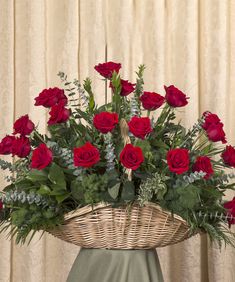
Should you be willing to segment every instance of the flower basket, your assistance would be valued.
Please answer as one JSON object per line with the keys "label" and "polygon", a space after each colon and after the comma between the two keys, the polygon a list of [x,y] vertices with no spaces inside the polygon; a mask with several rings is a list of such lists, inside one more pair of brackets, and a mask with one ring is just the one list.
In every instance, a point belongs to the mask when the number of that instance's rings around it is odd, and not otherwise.
{"label": "flower basket", "polygon": [[103,105],[98,105],[95,96],[103,94],[94,92],[91,79],[86,78],[82,84],[77,80],[69,81],[63,72],[58,72],[64,89],[56,87],[42,90],[35,99],[35,105],[49,109],[48,134],[41,134],[37,127],[27,114],[18,118],[13,124],[13,133],[4,137],[0,142],[0,155],[11,155],[15,158],[10,162],[0,159],[0,168],[11,173],[5,178],[9,183],[0,193],[0,232],[9,230],[9,235],[16,235],[16,243],[25,243],[30,233],[32,239],[36,231],[46,231],[64,240],[86,248],[141,249],[160,247],[180,242],[199,232],[207,232],[212,241],[216,241],[221,248],[223,242],[235,246],[235,234],[228,228],[235,223],[235,198],[225,203],[223,198],[228,190],[235,190],[234,173],[227,173],[227,169],[235,168],[235,149],[232,145],[218,146],[213,143],[227,143],[222,121],[216,114],[206,111],[191,128],[187,129],[180,123],[176,123],[177,110],[187,105],[189,97],[174,85],[164,86],[164,96],[155,92],[144,91],[150,86],[144,84],[144,65],[140,65],[136,73],[136,84],[124,79],[120,73],[121,64],[112,62],[95,65],[95,70],[104,78],[112,93],[110,102],[106,101]]}
{"label": "flower basket", "polygon": [[148,203],[142,207],[135,203],[130,209],[126,206],[118,207],[114,208],[104,203],[99,203],[93,207],[89,205],[68,213],[64,217],[64,223],[59,227],[49,231],[50,234],[67,242],[86,248],[126,249],[148,249],[170,245],[178,243],[196,234],[190,232],[190,228],[186,221],[179,216],[175,215],[163,210],[160,206],[152,203]]}

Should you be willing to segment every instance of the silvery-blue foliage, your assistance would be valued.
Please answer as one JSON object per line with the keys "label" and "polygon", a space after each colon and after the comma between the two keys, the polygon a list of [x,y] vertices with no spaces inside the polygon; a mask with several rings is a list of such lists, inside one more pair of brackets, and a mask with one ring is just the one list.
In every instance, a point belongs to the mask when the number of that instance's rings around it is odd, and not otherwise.
{"label": "silvery-blue foliage", "polygon": [[114,146],[112,140],[112,134],[110,133],[108,133],[104,135],[104,140],[106,147],[105,146],[105,151],[106,153],[105,158],[107,162],[107,171],[110,171],[114,169],[115,167],[115,163],[114,161],[116,157],[114,151]]}

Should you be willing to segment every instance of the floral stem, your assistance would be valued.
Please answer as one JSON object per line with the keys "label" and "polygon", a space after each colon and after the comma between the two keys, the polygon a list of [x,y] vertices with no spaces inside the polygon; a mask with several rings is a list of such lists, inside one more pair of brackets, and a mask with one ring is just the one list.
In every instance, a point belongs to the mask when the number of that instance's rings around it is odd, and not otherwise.
{"label": "floral stem", "polygon": [[38,130],[34,130],[34,134],[36,135],[38,139],[44,143],[45,143],[45,141],[40,135],[37,131]]}

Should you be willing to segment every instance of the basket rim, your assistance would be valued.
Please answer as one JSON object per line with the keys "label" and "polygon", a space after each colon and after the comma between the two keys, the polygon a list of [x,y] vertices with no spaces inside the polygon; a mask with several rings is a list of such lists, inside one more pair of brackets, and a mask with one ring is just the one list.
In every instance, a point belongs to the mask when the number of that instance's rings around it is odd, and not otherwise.
{"label": "basket rim", "polygon": [[[123,204],[117,207],[112,207],[112,204],[105,202],[100,202],[94,205],[87,205],[83,207],[79,208],[76,209],[69,212],[64,215],[64,219],[65,221],[73,219],[74,217],[78,217],[83,216],[92,212],[103,209],[108,208],[116,209],[120,209],[122,207],[127,207],[127,205],[125,204]],[[152,202],[147,202],[142,206],[145,207],[150,207],[156,209],[169,215],[172,216],[173,219],[176,219],[180,221],[184,224],[188,226],[190,226],[189,225],[186,220],[185,220],[180,216],[176,214],[173,214],[169,211],[165,210],[160,206],[159,205]],[[140,205],[136,202],[131,206],[136,206],[140,207]]]}

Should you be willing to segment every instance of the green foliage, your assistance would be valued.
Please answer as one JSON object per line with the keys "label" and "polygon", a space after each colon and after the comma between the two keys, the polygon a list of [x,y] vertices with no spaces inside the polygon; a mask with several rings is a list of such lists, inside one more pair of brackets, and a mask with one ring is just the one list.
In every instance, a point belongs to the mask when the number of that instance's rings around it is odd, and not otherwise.
{"label": "green foliage", "polygon": [[1,220],[2,229],[1,231],[9,230],[9,236],[14,236],[16,233],[16,243],[25,243],[27,237],[32,230],[36,231],[43,230],[48,230],[48,228],[52,228],[58,224],[62,223],[62,219],[63,209],[56,208],[55,203],[48,198],[48,200],[41,198],[38,199],[38,195],[24,194],[24,191],[19,193],[16,189],[14,193],[9,191],[2,198],[5,206],[4,213]]}
{"label": "green foliage", "polygon": [[145,156],[146,153],[151,152],[151,146],[148,140],[136,140],[138,141],[134,144],[137,146],[141,148]]}
{"label": "green foliage", "polygon": [[142,95],[143,91],[144,80],[143,77],[144,71],[146,67],[143,64],[138,67],[138,71],[136,72],[137,78],[136,85],[135,94],[138,98]]}
{"label": "green foliage", "polygon": [[57,165],[58,164],[52,163],[49,170],[48,178],[54,185],[55,189],[66,190],[66,185],[65,176],[62,168]]}
{"label": "green foliage", "polygon": [[139,191],[138,200],[142,206],[143,204],[147,202],[158,202],[162,200],[167,191],[167,187],[165,181],[167,180],[167,176],[157,173],[154,174],[141,183]]}
{"label": "green foliage", "polygon": [[186,187],[177,188],[176,190],[178,195],[179,195],[178,202],[177,200],[179,207],[180,205],[181,209],[193,209],[197,207],[200,203],[200,199],[198,189],[199,188],[191,184]]}
{"label": "green foliage", "polygon": [[76,180],[72,181],[70,189],[71,189],[72,196],[77,200],[83,205],[89,204],[93,204],[98,203],[98,202],[103,200],[104,194],[107,194],[107,189],[108,179],[106,175],[102,175],[90,174],[83,178],[83,181],[78,181]]}
{"label": "green foliage", "polygon": [[118,195],[119,195],[120,187],[120,183],[117,183],[115,184],[111,187],[108,188],[108,192],[109,194],[114,200],[117,199]]}
{"label": "green foliage", "polygon": [[168,189],[168,190],[164,198],[160,203],[166,208],[174,213],[176,213],[180,215],[184,218],[185,218],[186,213],[187,215],[189,210],[197,209],[201,203],[200,194],[199,188],[195,186],[191,184],[190,185],[183,187],[176,188],[172,189]]}
{"label": "green foliage", "polygon": [[127,202],[135,200],[136,197],[135,192],[135,187],[133,182],[131,181],[126,181],[123,186],[121,196],[121,200],[125,202]]}
{"label": "green foliage", "polygon": [[84,81],[84,82],[83,86],[85,90],[89,95],[88,109],[88,113],[89,111],[90,113],[94,110],[95,106],[94,94],[93,94],[91,85],[92,83],[90,79],[91,78],[86,78]]}
{"label": "green foliage", "polygon": [[7,170],[12,171],[13,169],[13,164],[11,162],[5,161],[1,159],[0,160],[0,168],[3,170],[9,169]]}
{"label": "green foliage", "polygon": [[39,170],[33,169],[27,174],[26,179],[31,181],[32,182],[42,182],[47,180],[48,178],[48,174],[43,170]]}

